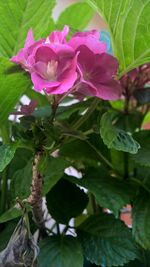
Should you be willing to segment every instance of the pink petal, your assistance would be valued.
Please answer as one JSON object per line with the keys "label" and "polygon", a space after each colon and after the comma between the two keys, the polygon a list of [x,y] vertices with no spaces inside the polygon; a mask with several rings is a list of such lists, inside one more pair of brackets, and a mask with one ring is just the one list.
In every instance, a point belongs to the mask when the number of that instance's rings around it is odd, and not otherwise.
{"label": "pink petal", "polygon": [[62,94],[66,92],[71,90],[74,84],[77,79],[77,74],[76,69],[78,53],[77,53],[73,60],[71,60],[70,64],[69,64],[67,69],[61,73],[59,75],[58,79],[60,83],[60,84],[57,89],[54,88],[53,92],[52,89],[47,88],[47,91],[52,94]]}
{"label": "pink petal", "polygon": [[120,98],[122,93],[122,89],[119,83],[120,82],[118,82],[114,80],[110,80],[110,82],[106,84],[102,85],[101,83],[101,85],[97,85],[97,92],[96,96],[104,100],[116,100]]}
{"label": "pink petal", "polygon": [[31,74],[31,78],[34,85],[34,89],[37,91],[39,91],[39,92],[43,90],[43,89],[56,87],[60,85],[60,82],[56,81],[49,81],[45,80],[38,75],[38,74],[34,72]]}
{"label": "pink petal", "polygon": [[102,69],[109,75],[115,75],[117,71],[119,66],[118,62],[114,56],[113,58],[113,56],[106,53],[102,53],[101,55],[96,55],[96,66],[94,67],[98,67]]}
{"label": "pink petal", "polygon": [[56,60],[58,59],[57,54],[51,49],[52,48],[48,46],[43,44],[42,46],[38,47],[37,51],[36,49],[35,58],[35,62],[38,62],[39,61],[47,63],[52,60]]}
{"label": "pink petal", "polygon": [[34,40],[33,32],[31,28],[28,32],[27,37],[26,39],[24,48],[27,48],[33,44],[34,44],[35,41]]}
{"label": "pink petal", "polygon": [[91,30],[91,31],[78,32],[73,35],[73,37],[85,37],[92,36],[98,40],[100,39],[100,35],[99,31],[95,30]]}
{"label": "pink petal", "polygon": [[83,45],[81,45],[78,49],[79,52],[78,59],[79,68],[83,74],[84,76],[84,72],[88,73],[92,71],[93,67],[95,66],[95,62],[96,60],[95,55],[87,46]]}
{"label": "pink petal", "polygon": [[85,82],[81,82],[81,83],[77,91],[77,93],[79,93],[85,96],[96,96],[97,92],[97,91],[94,87],[90,86],[92,85]]}
{"label": "pink petal", "polygon": [[68,43],[70,46],[76,50],[78,50],[78,49],[81,45],[85,45],[86,46],[92,51],[96,54],[100,54],[106,52],[106,48],[107,48],[106,44],[98,40],[92,35],[88,35],[90,36],[80,36],[82,37],[78,36],[72,37]]}
{"label": "pink petal", "polygon": [[61,31],[54,31],[50,34],[49,39],[48,37],[50,43],[59,44],[67,43],[66,42],[66,38],[69,32],[69,27],[66,25],[65,25],[63,30]]}

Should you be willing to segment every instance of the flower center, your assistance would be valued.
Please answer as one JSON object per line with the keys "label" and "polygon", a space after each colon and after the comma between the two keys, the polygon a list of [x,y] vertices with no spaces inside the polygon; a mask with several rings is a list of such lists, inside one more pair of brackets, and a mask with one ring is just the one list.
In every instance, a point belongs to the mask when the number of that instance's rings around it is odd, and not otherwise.
{"label": "flower center", "polygon": [[91,73],[87,72],[85,72],[84,75],[84,79],[86,80],[90,80],[91,78]]}
{"label": "flower center", "polygon": [[46,73],[47,79],[51,81],[56,80],[57,75],[55,74],[57,73],[58,61],[52,60],[48,62]]}

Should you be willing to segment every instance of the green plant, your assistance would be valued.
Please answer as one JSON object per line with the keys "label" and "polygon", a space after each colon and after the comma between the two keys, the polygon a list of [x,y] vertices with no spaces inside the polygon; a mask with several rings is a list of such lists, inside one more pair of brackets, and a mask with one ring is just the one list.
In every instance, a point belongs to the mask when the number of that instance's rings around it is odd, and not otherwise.
{"label": "green plant", "polygon": [[[132,267],[137,266],[149,267],[150,233],[149,221],[150,213],[150,133],[149,127],[150,117],[149,113],[150,93],[149,83],[150,79],[150,47],[149,22],[150,0],[112,0],[108,1],[100,0],[89,0],[70,5],[55,22],[52,17],[52,11],[55,6],[56,2],[47,0],[21,0],[0,0],[0,100],[0,135],[1,139],[0,150],[0,252],[0,267],[15,266],[15,257],[5,265],[7,251],[15,253],[15,248],[12,244],[12,239],[23,244],[16,248],[21,252],[16,260],[25,266],[56,267],[81,267],[90,265],[103,267],[116,266]],[[95,97],[82,97],[85,101],[76,101],[72,103],[76,95],[66,95],[40,94],[32,89],[32,84],[29,74],[9,60],[23,47],[27,31],[32,27],[36,40],[46,37],[50,31],[59,30],[66,24],[70,26],[71,33],[84,30],[92,17],[94,10],[100,14],[108,25],[113,49],[113,54],[119,62],[119,67],[115,82],[122,88],[122,95],[119,100],[111,101],[105,101]],[[132,208],[132,225],[131,229],[120,220],[121,211],[128,203]],[[21,98],[25,94],[31,101],[29,105],[22,105]],[[32,235],[39,228],[38,242],[34,242]],[[14,114],[14,120],[8,120],[9,114]],[[43,203],[43,196],[46,200],[47,208]],[[25,235],[24,245],[21,240]],[[39,255],[37,244],[40,248]],[[21,118],[17,120],[19,113]],[[49,75],[53,74],[50,70]]]}

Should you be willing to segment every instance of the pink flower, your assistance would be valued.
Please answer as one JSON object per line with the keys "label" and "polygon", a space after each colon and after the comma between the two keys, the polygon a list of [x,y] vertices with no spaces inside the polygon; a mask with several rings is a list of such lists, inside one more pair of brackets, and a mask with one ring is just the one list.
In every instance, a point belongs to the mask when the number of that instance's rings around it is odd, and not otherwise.
{"label": "pink flower", "polygon": [[119,98],[121,94],[121,88],[119,82],[114,78],[117,72],[118,66],[117,60],[113,57],[106,54],[106,46],[103,42],[99,41],[99,32],[95,30],[86,32],[78,32],[67,42],[66,38],[70,29],[66,25],[62,31],[54,31],[45,39],[41,39],[38,41],[34,41],[32,30],[29,30],[24,48],[19,51],[17,55],[11,58],[11,61],[21,65],[24,69],[30,73],[35,90],[40,92],[43,90],[50,94],[69,94],[70,92],[81,96],[95,96],[107,100],[113,100]]}
{"label": "pink flower", "polygon": [[105,43],[104,43],[99,40],[100,36],[100,33],[98,31],[94,30],[90,31],[84,32],[79,32],[74,35],[70,40],[68,43],[68,44],[76,50],[82,45],[84,45],[92,51],[94,52],[92,53],[98,54],[106,52],[106,50],[107,48]]}
{"label": "pink flower", "polygon": [[61,44],[59,43],[63,44],[66,43],[66,38],[69,32],[69,27],[65,25],[63,30],[61,31],[53,31],[49,36],[47,39],[47,42],[50,43]]}
{"label": "pink flower", "polygon": [[16,55],[11,58],[11,61],[17,64],[20,64],[26,71],[30,71],[31,66],[30,65],[28,62],[28,59],[32,52],[35,47],[39,45],[39,44],[44,42],[45,39],[41,39],[40,41],[36,42],[35,43],[33,33],[31,28],[28,32],[27,37],[26,39],[24,48],[18,51],[17,55]]}
{"label": "pink flower", "polygon": [[106,100],[115,100],[120,97],[122,93],[122,89],[119,82],[115,78],[118,68],[118,63],[116,59],[112,56],[105,53],[106,47],[104,43],[99,41],[99,35],[97,31],[89,31],[91,32],[78,33],[72,37],[69,43],[75,50],[79,52],[78,60],[77,61],[78,69],[80,76],[80,85],[78,85],[78,92],[75,93],[81,96],[84,95],[94,96]]}
{"label": "pink flower", "polygon": [[44,90],[45,89],[48,94],[62,94],[70,90],[74,84],[77,78],[76,65],[77,67],[77,55],[69,46],[65,45],[65,47],[57,46],[49,44],[42,44],[42,45],[38,47],[30,60],[32,60],[32,69],[31,78],[34,85],[35,90],[40,91]]}
{"label": "pink flower", "polygon": [[48,94],[62,94],[70,90],[74,84],[77,78],[77,73],[76,69],[77,63],[77,57],[78,53],[75,53],[74,49],[67,45],[66,41],[66,37],[68,33],[69,29],[66,25],[62,31],[56,31],[51,33],[47,39],[42,39],[37,42],[34,41],[32,30],[29,30],[25,44],[25,47],[19,51],[17,55],[11,58],[11,61],[21,65],[25,70],[30,72],[32,81],[34,85],[34,89],[37,91],[45,90]]}

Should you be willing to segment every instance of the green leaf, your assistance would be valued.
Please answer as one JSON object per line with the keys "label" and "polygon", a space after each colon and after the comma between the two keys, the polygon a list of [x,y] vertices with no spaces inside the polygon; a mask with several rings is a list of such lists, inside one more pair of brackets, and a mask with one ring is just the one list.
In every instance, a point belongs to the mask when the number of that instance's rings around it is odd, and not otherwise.
{"label": "green leaf", "polygon": [[10,145],[1,145],[0,148],[0,172],[2,172],[5,168],[11,161],[13,158],[15,154],[16,148],[17,150],[17,146],[16,144],[12,144]]}
{"label": "green leaf", "polygon": [[24,46],[24,42],[29,28],[32,28],[34,32],[36,38],[41,38],[43,33],[47,30],[49,23],[50,18],[51,20],[51,14],[52,10],[55,5],[56,1],[54,0],[49,1],[49,0],[20,0],[22,1],[14,0],[1,0],[0,3],[0,41],[1,39],[0,46],[0,55],[7,57],[9,57],[17,53],[20,48]]}
{"label": "green leaf", "polygon": [[[32,100],[37,100],[38,104],[38,108],[40,106],[44,106],[48,104],[48,102],[45,96],[40,93],[37,92],[33,90],[28,90],[24,93]],[[49,107],[50,109],[50,106]]]}
{"label": "green leaf", "polygon": [[125,205],[130,203],[135,191],[132,186],[128,183],[122,180],[120,180],[114,177],[114,178],[109,175],[105,170],[101,168],[96,168],[98,169],[92,168],[94,169],[88,169],[85,174],[83,178],[84,179],[79,180],[79,184],[87,188],[95,197],[97,202],[101,207],[110,209],[112,211],[117,215],[119,210]]}
{"label": "green leaf", "polygon": [[34,111],[32,115],[37,118],[47,118],[51,116],[52,112],[51,107],[47,105],[45,105],[43,106],[38,108]]}
{"label": "green leaf", "polygon": [[80,244],[77,240],[78,239],[68,235],[66,236],[53,236],[48,238],[44,240],[40,243],[40,250],[39,259],[40,267],[48,267],[52,266],[57,267],[57,266],[62,267],[83,267],[83,259],[82,250]]}
{"label": "green leaf", "polygon": [[5,228],[0,232],[0,251],[2,251],[6,246],[16,226],[16,222],[12,221],[12,222],[6,224]]}
{"label": "green leaf", "polygon": [[89,164],[90,164],[95,161],[98,161],[99,159],[95,152],[88,144],[83,141],[79,140],[76,140],[69,143],[62,145],[62,147],[60,149],[60,155],[64,156],[65,157],[75,161],[76,162],[81,161],[85,162],[89,162]]}
{"label": "green leaf", "polygon": [[136,247],[132,238],[130,230],[128,229],[122,221],[115,219],[113,215],[105,214],[99,214],[91,216],[78,227],[78,235],[81,241],[85,257],[93,263],[97,265],[114,266],[118,266],[123,265],[131,260],[133,260],[137,257],[138,253]]}
{"label": "green leaf", "polygon": [[51,190],[46,196],[47,204],[48,209],[52,217],[58,222],[63,224],[67,224],[71,218],[73,218],[81,214],[86,207],[88,202],[88,198],[84,191],[78,187],[74,184],[66,180],[61,179]]}
{"label": "green leaf", "polygon": [[92,18],[93,16],[93,11],[88,4],[81,2],[79,2],[71,5],[64,10],[60,15],[57,21],[57,24],[58,28],[62,28],[62,25],[66,25],[70,26],[70,28],[75,30],[78,31],[84,30]]}
{"label": "green leaf", "polygon": [[11,220],[21,216],[22,214],[22,210],[15,207],[13,207],[11,208],[4,213],[0,216],[0,223],[3,223]]}
{"label": "green leaf", "polygon": [[50,157],[43,157],[40,163],[39,169],[41,172],[43,176],[44,180],[43,189],[43,193],[44,195],[48,193],[59,180],[63,177],[65,168],[66,168],[70,165],[69,162],[64,159],[60,157],[56,158]]}
{"label": "green leaf", "polygon": [[108,148],[112,148],[121,151],[128,152],[132,154],[136,154],[137,153],[140,146],[132,137],[131,134],[128,133],[123,130],[118,128],[113,124],[115,120],[115,113],[107,112],[102,116],[100,124],[100,133],[104,143]]}
{"label": "green leaf", "polygon": [[85,1],[104,18],[109,28],[111,34],[113,45],[113,49],[115,56],[119,59],[120,65],[120,75],[140,65],[150,61],[150,47],[149,45],[150,41],[149,26],[150,0],[115,0],[106,1],[104,0],[87,0]]}
{"label": "green leaf", "polygon": [[16,66],[9,61],[9,60],[2,58],[0,58],[0,97],[1,101],[0,108],[0,123],[3,124],[19,100],[20,98],[27,89],[31,90],[31,80],[28,76],[20,67]]}
{"label": "green leaf", "polygon": [[137,198],[133,204],[133,215],[132,213],[133,221],[133,234],[135,238],[136,241],[145,249],[150,249],[150,194],[148,194],[145,190],[141,190],[137,197]]}
{"label": "green leaf", "polygon": [[141,130],[143,131],[140,131],[134,135],[136,139],[139,143],[141,147],[141,148],[136,155],[132,155],[132,157],[131,157],[134,162],[141,165],[141,166],[150,167],[150,159],[149,161],[150,157],[150,131],[146,130]]}
{"label": "green leaf", "polygon": [[141,259],[141,261],[135,260],[128,263],[123,266],[124,267],[149,267],[149,264],[148,266],[146,261],[146,264],[143,258],[143,262]]}
{"label": "green leaf", "polygon": [[130,262],[129,263],[124,265],[123,267],[150,267],[150,251],[148,250],[140,249],[140,256],[139,260],[135,260]]}
{"label": "green leaf", "polygon": [[28,162],[32,157],[32,151],[31,151],[27,149],[22,148],[18,148],[16,151],[16,152],[10,164],[9,165],[7,172],[8,178],[8,179],[12,179],[12,178],[14,174],[17,170],[22,169],[26,166]]}
{"label": "green leaf", "polygon": [[32,180],[32,161],[29,161],[26,166],[22,169],[17,170],[14,174],[11,181],[11,193],[12,199],[16,199],[14,198],[18,197],[21,199],[24,199],[28,197],[30,193],[30,189]]}

